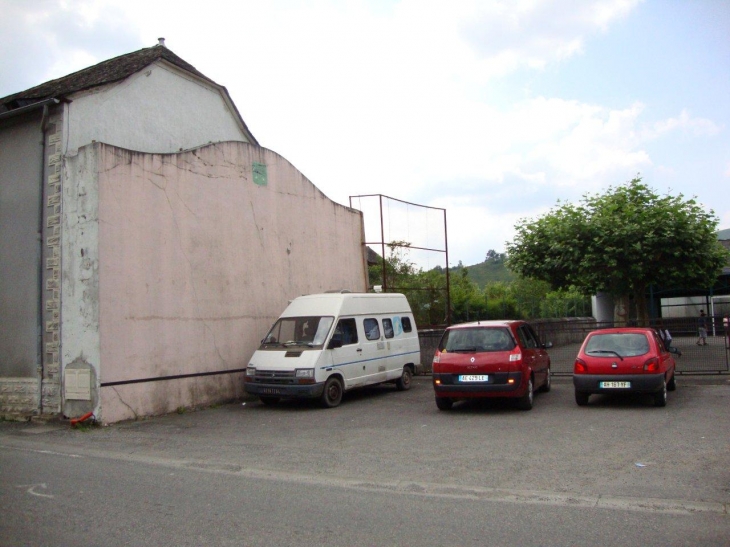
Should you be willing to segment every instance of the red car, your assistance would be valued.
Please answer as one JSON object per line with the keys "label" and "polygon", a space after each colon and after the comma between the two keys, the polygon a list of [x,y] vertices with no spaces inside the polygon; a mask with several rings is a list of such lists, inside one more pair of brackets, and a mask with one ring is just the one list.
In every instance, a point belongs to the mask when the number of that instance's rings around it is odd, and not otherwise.
{"label": "red car", "polygon": [[520,409],[529,410],[533,407],[533,392],[538,388],[546,393],[551,388],[550,359],[545,349],[552,344],[542,344],[537,335],[529,324],[523,321],[482,321],[451,326],[443,334],[434,357],[432,378],[437,407],[441,410],[450,409],[456,400],[491,397],[515,398]]}
{"label": "red car", "polygon": [[590,394],[643,393],[652,394],[654,406],[665,407],[667,400],[667,391],[676,390],[675,375],[675,362],[672,356],[667,350],[656,332],[649,328],[614,328],[590,332],[584,341],[575,361],[573,379],[576,403],[581,406],[587,405]]}

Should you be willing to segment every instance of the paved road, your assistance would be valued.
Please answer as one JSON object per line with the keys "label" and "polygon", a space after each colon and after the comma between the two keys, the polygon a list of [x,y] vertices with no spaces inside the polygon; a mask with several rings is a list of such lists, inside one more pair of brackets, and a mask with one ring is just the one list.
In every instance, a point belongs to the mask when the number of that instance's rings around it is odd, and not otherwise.
{"label": "paved road", "polygon": [[730,543],[730,417],[730,386],[723,378],[710,385],[684,377],[665,408],[655,408],[643,397],[618,400],[596,397],[586,409],[575,406],[570,383],[556,383],[551,393],[538,395],[533,411],[521,412],[501,403],[458,405],[449,413],[435,408],[428,378],[419,377],[411,391],[400,394],[388,386],[348,394],[340,408],[323,411],[314,405],[287,403],[273,408],[250,402],[80,432],[54,425],[0,423],[0,545],[447,545],[503,545],[512,541],[522,545],[724,545]]}

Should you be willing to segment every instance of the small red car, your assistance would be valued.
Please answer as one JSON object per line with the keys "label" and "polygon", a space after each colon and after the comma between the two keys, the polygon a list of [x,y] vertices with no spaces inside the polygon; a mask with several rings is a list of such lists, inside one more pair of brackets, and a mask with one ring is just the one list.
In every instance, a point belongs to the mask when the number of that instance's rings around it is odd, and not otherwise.
{"label": "small red car", "polygon": [[576,403],[581,406],[587,405],[590,394],[645,393],[652,394],[654,406],[665,407],[667,400],[667,391],[676,390],[675,375],[675,360],[667,350],[656,332],[649,328],[614,328],[590,332],[584,341],[575,361],[573,379]]}
{"label": "small red car", "polygon": [[538,388],[546,393],[551,388],[550,359],[545,349],[552,344],[542,344],[533,328],[524,321],[484,321],[455,325],[447,328],[440,341],[433,360],[432,378],[437,407],[441,410],[450,409],[456,400],[476,398],[495,397],[515,398],[520,409],[529,410],[533,407],[533,393]]}

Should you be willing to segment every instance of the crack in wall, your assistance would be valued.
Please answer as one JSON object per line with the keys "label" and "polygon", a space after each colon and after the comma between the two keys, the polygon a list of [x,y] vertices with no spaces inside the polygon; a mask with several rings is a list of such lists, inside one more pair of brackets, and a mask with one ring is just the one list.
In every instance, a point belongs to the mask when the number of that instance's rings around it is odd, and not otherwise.
{"label": "crack in wall", "polygon": [[129,405],[122,397],[116,388],[112,386],[111,388],[117,396],[118,400],[131,411],[134,416],[135,420],[139,419],[139,416],[132,406]]}
{"label": "crack in wall", "polygon": [[254,205],[253,200],[249,200],[250,210],[251,208],[251,213],[253,221],[260,244],[262,249],[266,249],[262,233],[263,229],[259,224],[256,217],[256,214]]}
{"label": "crack in wall", "polygon": [[[151,171],[156,171],[159,176],[166,177],[162,173],[168,168],[173,168],[179,171],[187,172],[193,175],[213,179],[241,179],[248,180],[246,166],[230,160],[223,154],[216,157],[221,162],[215,163],[205,160],[194,151],[183,151],[171,153],[150,153],[128,150],[100,143],[101,147],[112,150],[112,156],[115,161],[98,172],[103,173],[115,171],[118,167],[134,165],[144,167],[144,158],[158,159],[155,168]],[[210,169],[218,169],[222,167],[226,168],[222,174],[210,173]],[[191,154],[196,161],[188,159]]]}

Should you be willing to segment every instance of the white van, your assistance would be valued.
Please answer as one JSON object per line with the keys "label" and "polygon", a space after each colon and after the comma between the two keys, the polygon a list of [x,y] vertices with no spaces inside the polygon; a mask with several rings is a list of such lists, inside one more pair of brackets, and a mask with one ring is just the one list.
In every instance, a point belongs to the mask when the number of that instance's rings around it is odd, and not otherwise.
{"label": "white van", "polygon": [[410,388],[412,376],[420,364],[420,347],[415,321],[405,295],[390,293],[374,294],[338,292],[302,296],[293,300],[270,330],[248,364],[244,385],[246,393],[258,396],[264,404],[275,404],[282,398],[319,398],[324,407],[336,407],[341,401],[343,392],[356,387],[394,381],[397,390],[406,390]]}

